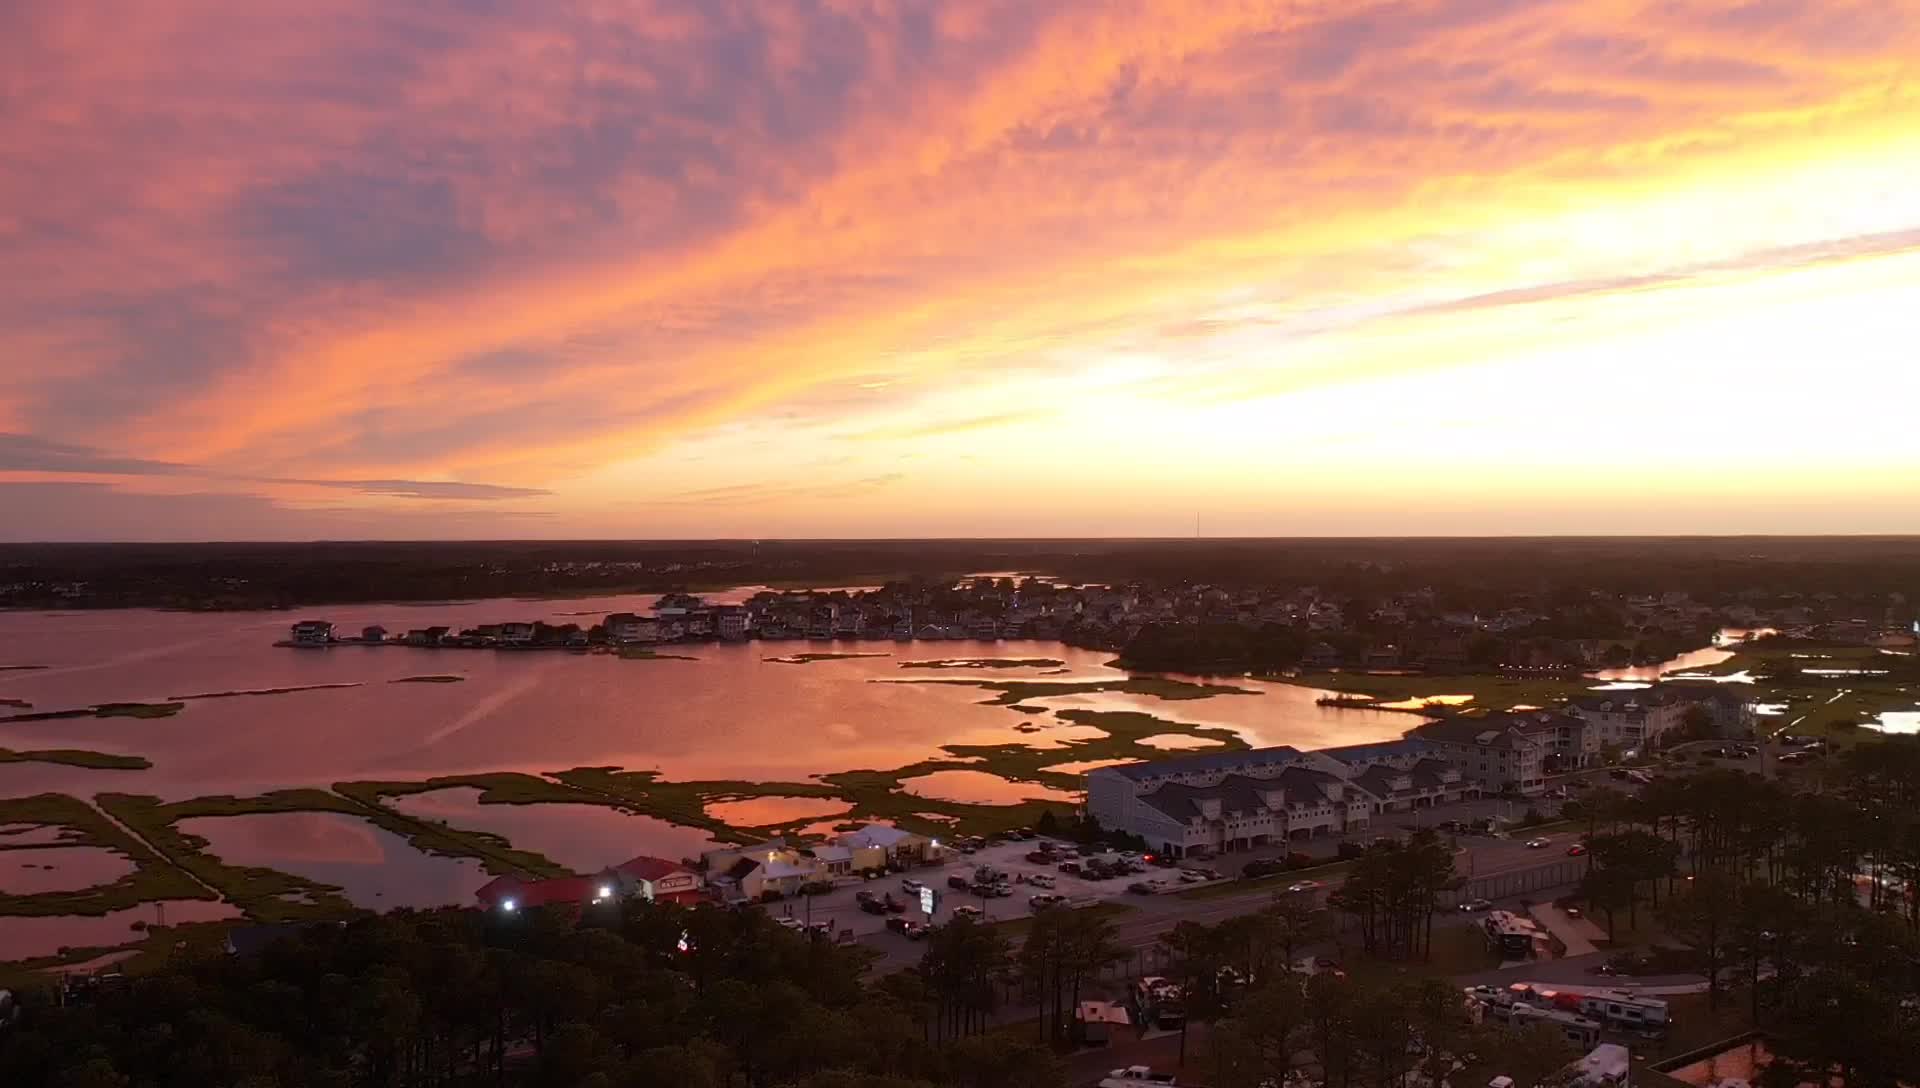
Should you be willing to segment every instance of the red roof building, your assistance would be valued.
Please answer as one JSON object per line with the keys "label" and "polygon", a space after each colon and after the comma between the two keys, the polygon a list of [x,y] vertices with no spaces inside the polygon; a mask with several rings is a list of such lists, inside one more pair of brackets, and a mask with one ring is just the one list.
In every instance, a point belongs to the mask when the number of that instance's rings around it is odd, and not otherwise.
{"label": "red roof building", "polygon": [[635,897],[691,905],[703,897],[701,874],[679,863],[641,855],[594,875],[532,880],[511,876],[500,876],[482,886],[475,894],[485,908],[511,910],[558,904],[577,905],[606,899]]}

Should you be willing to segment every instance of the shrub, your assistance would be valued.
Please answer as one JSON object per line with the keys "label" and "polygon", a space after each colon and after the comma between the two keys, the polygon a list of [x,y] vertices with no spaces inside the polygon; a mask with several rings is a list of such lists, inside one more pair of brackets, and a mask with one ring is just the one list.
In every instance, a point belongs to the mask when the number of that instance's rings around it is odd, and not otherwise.
{"label": "shrub", "polygon": [[1358,843],[1343,842],[1338,845],[1337,857],[1341,859],[1348,859],[1360,857],[1366,852],[1366,848]]}

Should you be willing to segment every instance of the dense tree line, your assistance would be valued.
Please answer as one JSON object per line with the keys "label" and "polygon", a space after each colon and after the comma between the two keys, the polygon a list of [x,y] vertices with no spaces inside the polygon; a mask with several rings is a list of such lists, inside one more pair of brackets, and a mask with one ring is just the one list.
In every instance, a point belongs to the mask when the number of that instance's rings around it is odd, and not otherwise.
{"label": "dense tree line", "polygon": [[[607,1086],[671,1084],[677,1088],[955,1085],[1042,1088],[1060,1083],[1060,1069],[1049,1051],[1000,1039],[944,1039],[912,974],[876,986],[863,979],[868,954],[789,933],[757,911],[689,910],[637,902],[582,924],[557,913],[399,912],[340,925],[317,925],[252,957],[201,957],[184,961],[60,1008],[47,993],[29,993],[23,1019],[0,1034],[0,1084],[93,1088],[124,1086],[408,1086],[469,1085]],[[931,985],[978,986],[976,975],[950,980],[935,973]],[[975,941],[984,930],[961,926],[952,942]]]}
{"label": "dense tree line", "polygon": [[1920,738],[1893,737],[1854,745],[1835,756],[1823,775],[1796,786],[1729,769],[1658,779],[1634,797],[1603,794],[1586,801],[1591,866],[1582,889],[1592,907],[1608,915],[1610,930],[1623,912],[1633,925],[1641,905],[1657,913],[1667,932],[1688,948],[1708,982],[1708,1003],[1718,1007],[1743,990],[1749,1020],[1767,1033],[1777,1060],[1762,1079],[1778,1088],[1835,1078],[1847,1088],[1892,1088],[1920,1068],[1920,799]]}
{"label": "dense tree line", "polygon": [[[1331,595],[1368,599],[1425,587],[1437,588],[1442,608],[1473,611],[1507,607],[1523,596],[1538,604],[1578,604],[1592,591],[1605,595],[1683,591],[1703,601],[1810,599],[1824,593],[1836,602],[1903,603],[1903,617],[1913,613],[1906,596],[1920,580],[1920,543],[1910,538],[1414,539],[1137,540],[324,542],[291,544],[0,544],[0,606],[252,608],[379,600],[428,600],[616,590],[663,591],[707,584],[800,581],[829,584],[898,578],[937,583],[967,572],[1016,569],[1047,572],[1074,583],[1316,587]],[[1584,628],[1566,637],[1592,637]]]}

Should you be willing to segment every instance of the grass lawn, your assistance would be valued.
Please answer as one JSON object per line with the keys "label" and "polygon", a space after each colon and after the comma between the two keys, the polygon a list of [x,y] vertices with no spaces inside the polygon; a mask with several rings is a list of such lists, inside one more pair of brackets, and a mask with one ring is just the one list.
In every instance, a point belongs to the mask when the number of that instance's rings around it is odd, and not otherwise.
{"label": "grass lawn", "polygon": [[1233,897],[1255,892],[1268,892],[1279,891],[1296,882],[1304,880],[1326,881],[1342,876],[1354,866],[1354,860],[1349,859],[1306,868],[1292,870],[1252,879],[1240,879],[1169,893],[1183,899],[1213,899]]}

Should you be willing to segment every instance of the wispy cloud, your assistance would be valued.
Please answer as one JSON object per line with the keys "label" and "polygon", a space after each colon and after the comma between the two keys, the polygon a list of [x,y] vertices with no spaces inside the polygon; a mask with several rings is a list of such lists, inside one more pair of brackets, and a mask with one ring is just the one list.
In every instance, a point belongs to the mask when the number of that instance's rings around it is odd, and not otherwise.
{"label": "wispy cloud", "polygon": [[47,441],[31,435],[0,433],[0,472],[61,475],[74,474],[113,476],[181,476],[245,484],[263,484],[346,490],[372,496],[435,500],[471,500],[488,501],[551,496],[549,489],[456,481],[381,480],[263,477],[222,473],[187,464],[121,456],[89,447]]}
{"label": "wispy cloud", "polygon": [[847,498],[879,490],[905,479],[905,473],[879,473],[857,479],[811,483],[753,483],[719,486],[676,493],[641,505],[709,507],[745,507],[786,500]]}
{"label": "wispy cloud", "polygon": [[[0,472],[192,478],[245,493],[306,486],[373,508],[416,502],[540,500],[584,524],[617,495],[579,482],[663,477],[624,469],[716,432],[808,420],[808,459],[847,435],[862,437],[860,479],[947,435],[1032,437],[1062,404],[982,410],[977,386],[1009,376],[1090,374],[1132,356],[1154,356],[1186,405],[1233,396],[1247,368],[1331,376],[1423,369],[1424,357],[1300,359],[1303,346],[1409,305],[1474,325],[1478,358],[1509,351],[1496,319],[1549,299],[1568,303],[1904,249],[1910,181],[1920,6],[1871,0],[1573,0],[1351,0],[918,4],[642,3],[310,0],[300,21],[240,0],[0,5],[0,67],[11,75],[0,120],[0,428]],[[1728,195],[1706,213],[1607,217],[1689,187]],[[1792,215],[1731,199],[1768,185],[1796,194]],[[724,502],[771,507],[827,496],[773,489]],[[1794,172],[1829,161],[1847,170],[1795,189]]]}

